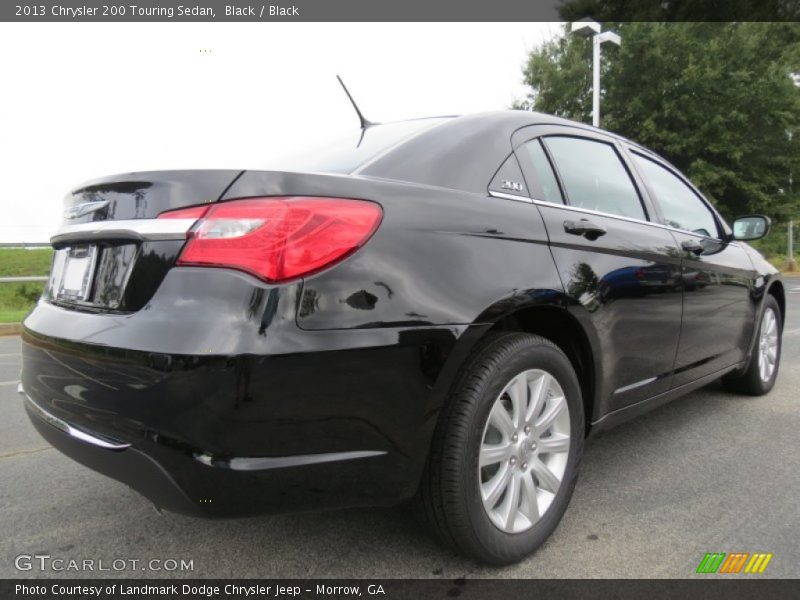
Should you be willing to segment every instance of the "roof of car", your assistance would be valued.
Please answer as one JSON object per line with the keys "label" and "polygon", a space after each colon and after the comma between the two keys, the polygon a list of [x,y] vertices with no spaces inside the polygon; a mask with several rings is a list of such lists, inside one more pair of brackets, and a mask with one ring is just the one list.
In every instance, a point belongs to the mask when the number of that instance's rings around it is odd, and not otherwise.
{"label": "roof of car", "polygon": [[440,119],[439,123],[414,135],[379,155],[357,169],[356,174],[408,181],[480,193],[484,192],[493,174],[513,151],[511,137],[517,130],[533,125],[559,125],[589,131],[595,131],[638,146],[618,135],[581,123],[539,112],[520,110],[506,110],[478,113]]}

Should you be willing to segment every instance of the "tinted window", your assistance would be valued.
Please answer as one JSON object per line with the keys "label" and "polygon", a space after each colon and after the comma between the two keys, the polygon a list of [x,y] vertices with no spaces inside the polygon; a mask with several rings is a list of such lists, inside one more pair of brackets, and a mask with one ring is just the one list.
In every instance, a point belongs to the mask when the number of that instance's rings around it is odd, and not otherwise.
{"label": "tinted window", "polygon": [[541,199],[550,202],[563,203],[563,199],[554,173],[551,165],[538,139],[524,144],[525,150],[530,158],[536,173],[537,180],[541,188],[543,196]]}
{"label": "tinted window", "polygon": [[570,205],[591,210],[644,220],[646,216],[634,184],[615,149],[609,144],[581,138],[553,136],[544,140],[552,155],[562,180]]}
{"label": "tinted window", "polygon": [[511,154],[504,162],[495,175],[490,183],[489,187],[490,191],[524,196],[528,197],[528,191],[515,154]]}
{"label": "tinted window", "polygon": [[362,133],[361,129],[354,127],[350,133],[340,138],[303,152],[270,162],[269,168],[280,170],[340,173],[350,173],[381,153],[421,132],[444,122],[446,118],[431,118],[405,121],[372,126]]}
{"label": "tinted window", "polygon": [[711,212],[699,197],[682,181],[670,171],[654,162],[635,153],[632,153],[636,165],[642,172],[660,205],[667,225],[680,229],[711,237],[719,237],[716,222]]}

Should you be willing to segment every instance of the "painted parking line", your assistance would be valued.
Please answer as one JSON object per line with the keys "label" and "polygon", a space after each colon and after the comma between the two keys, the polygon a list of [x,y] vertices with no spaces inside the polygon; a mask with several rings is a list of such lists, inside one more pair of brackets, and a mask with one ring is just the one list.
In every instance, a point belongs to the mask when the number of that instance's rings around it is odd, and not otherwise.
{"label": "painted parking line", "polygon": [[33,454],[49,450],[54,448],[51,446],[39,446],[39,447],[20,449],[5,453],[0,453],[0,459],[13,458],[24,455]]}
{"label": "painted parking line", "polygon": [[19,380],[14,380],[12,381],[4,381],[0,382],[0,386],[14,385],[19,383]]}

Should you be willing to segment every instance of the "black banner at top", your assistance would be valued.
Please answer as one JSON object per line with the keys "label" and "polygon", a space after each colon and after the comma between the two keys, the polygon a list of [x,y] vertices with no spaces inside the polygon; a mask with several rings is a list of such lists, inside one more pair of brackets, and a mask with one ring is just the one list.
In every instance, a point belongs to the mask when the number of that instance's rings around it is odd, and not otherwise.
{"label": "black banner at top", "polygon": [[800,15],[800,0],[633,0],[490,0],[469,2],[464,0],[125,0],[35,0],[29,1],[0,2],[0,21],[11,22],[347,22],[375,22],[398,21],[443,22],[566,21],[589,17],[599,21],[796,21]]}

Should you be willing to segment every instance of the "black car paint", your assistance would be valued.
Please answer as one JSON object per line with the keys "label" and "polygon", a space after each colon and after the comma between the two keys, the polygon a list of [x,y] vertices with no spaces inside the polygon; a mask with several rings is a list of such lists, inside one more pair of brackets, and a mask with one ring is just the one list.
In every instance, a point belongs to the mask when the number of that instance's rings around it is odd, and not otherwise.
{"label": "black car paint", "polygon": [[[44,297],[24,322],[22,387],[36,405],[80,429],[131,444],[128,450],[108,451],[76,442],[31,414],[45,438],[74,458],[134,486],[158,505],[186,513],[219,516],[310,508],[397,503],[415,492],[439,412],[468,355],[492,328],[555,318],[573,333],[592,433],[611,426],[746,364],[752,348],[754,325],[767,290],[783,298],[776,270],[740,242],[700,240],[709,246],[699,258],[680,247],[685,234],[658,224],[658,206],[627,157],[631,143],[601,131],[536,113],[508,112],[456,118],[413,137],[350,175],[244,171],[144,173],[105,178],[69,195],[67,206],[100,199],[112,200],[105,210],[70,222],[154,217],[161,212],[188,205],[253,196],[294,195],[363,198],[381,203],[384,221],[369,243],[340,264],[299,281],[274,286],[233,270],[173,266],[181,243],[155,248],[139,245],[139,256],[153,256],[146,269],[137,263],[131,274],[151,283],[134,293],[129,282],[113,307],[106,301],[64,308]],[[568,206],[497,198],[499,174],[525,171],[524,159],[514,152],[524,140],[554,132],[598,138],[615,144],[636,181],[651,224],[597,213],[588,215],[608,232],[595,240],[564,233],[564,220],[588,216]],[[526,171],[524,185],[513,194],[536,199],[536,183]],[[703,273],[704,285],[687,285],[690,273]],[[98,282],[113,291],[114,277],[100,274]],[[625,272],[643,272],[635,286]],[[110,249],[129,240],[107,240]]]}

